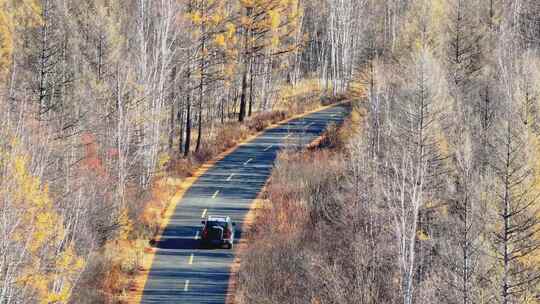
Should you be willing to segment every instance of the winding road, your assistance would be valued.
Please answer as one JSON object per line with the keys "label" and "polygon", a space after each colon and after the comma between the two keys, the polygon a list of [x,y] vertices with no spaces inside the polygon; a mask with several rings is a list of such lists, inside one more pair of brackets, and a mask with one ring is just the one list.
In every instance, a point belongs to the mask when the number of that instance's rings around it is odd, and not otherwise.
{"label": "winding road", "polygon": [[187,304],[191,303],[224,304],[226,299],[231,266],[234,259],[234,250],[220,249],[199,249],[198,237],[202,227],[201,220],[206,215],[229,215],[237,224],[237,240],[241,237],[242,223],[252,203],[262,189],[270,175],[278,151],[286,146],[308,144],[322,133],[330,122],[341,123],[348,112],[347,106],[340,104],[290,121],[267,130],[247,143],[241,145],[199,177],[180,200],[168,225],[165,230],[157,247],[157,251],[145,285],[142,297],[142,303],[176,303]]}

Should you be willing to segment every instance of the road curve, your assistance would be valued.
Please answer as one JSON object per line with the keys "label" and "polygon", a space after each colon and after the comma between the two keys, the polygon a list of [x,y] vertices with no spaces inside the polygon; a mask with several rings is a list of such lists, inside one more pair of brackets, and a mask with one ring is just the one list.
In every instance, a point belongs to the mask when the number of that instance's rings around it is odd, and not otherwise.
{"label": "road curve", "polygon": [[241,235],[243,221],[250,208],[251,204],[261,190],[271,173],[274,161],[279,150],[288,145],[305,145],[321,134],[330,122],[341,123],[348,111],[346,105],[337,105],[288,122],[270,129],[248,142],[240,146],[199,177],[187,191],[178,204],[168,225],[165,229],[157,247],[157,251],[145,285],[141,303],[188,303],[225,304],[231,265],[234,258],[234,250],[220,249],[199,249],[197,238],[202,227],[201,219],[205,214],[218,215],[229,215],[237,224],[237,237]]}

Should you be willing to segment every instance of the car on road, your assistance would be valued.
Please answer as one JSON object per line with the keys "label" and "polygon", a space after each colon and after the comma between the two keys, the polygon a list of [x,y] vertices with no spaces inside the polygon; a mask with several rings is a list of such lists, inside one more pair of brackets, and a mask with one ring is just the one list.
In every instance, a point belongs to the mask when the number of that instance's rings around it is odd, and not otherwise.
{"label": "car on road", "polygon": [[202,247],[208,247],[215,246],[220,247],[225,245],[227,249],[232,249],[234,244],[235,232],[235,223],[230,220],[232,219],[228,216],[209,215],[206,219],[201,222],[204,226],[201,235],[201,243]]}

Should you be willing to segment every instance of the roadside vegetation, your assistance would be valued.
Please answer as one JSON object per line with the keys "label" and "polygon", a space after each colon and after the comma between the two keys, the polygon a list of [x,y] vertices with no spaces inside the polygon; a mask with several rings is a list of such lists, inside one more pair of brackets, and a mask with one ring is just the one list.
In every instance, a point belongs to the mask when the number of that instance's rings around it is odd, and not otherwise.
{"label": "roadside vegetation", "polygon": [[286,152],[281,157],[268,190],[268,204],[253,231],[253,243],[240,274],[239,301],[246,303],[504,303],[537,303],[540,277],[540,129],[538,119],[540,104],[540,4],[535,0],[151,0],[122,1],[100,0],[0,0],[0,303],[129,303],[129,292],[138,288],[131,279],[141,270],[141,262],[163,219],[168,203],[184,180],[206,161],[272,123],[329,102],[351,99],[357,111],[343,130],[333,126],[317,150]]}

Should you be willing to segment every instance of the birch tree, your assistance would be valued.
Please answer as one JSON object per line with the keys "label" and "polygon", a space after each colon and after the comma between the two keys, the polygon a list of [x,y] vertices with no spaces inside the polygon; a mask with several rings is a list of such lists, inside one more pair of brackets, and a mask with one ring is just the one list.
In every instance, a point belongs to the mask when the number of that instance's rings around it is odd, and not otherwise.
{"label": "birch tree", "polygon": [[441,83],[437,65],[429,51],[422,50],[414,56],[409,66],[408,74],[414,75],[414,82],[410,83],[404,81],[402,94],[398,95],[398,112],[390,124],[392,139],[390,145],[394,146],[380,162],[384,169],[385,175],[383,176],[381,188],[392,219],[394,229],[396,245],[396,261],[400,271],[400,287],[403,303],[409,304],[414,302],[415,288],[415,281],[418,269],[417,235],[422,227],[419,226],[422,209],[428,200],[433,199],[437,187],[440,168],[440,156],[437,146],[437,131],[440,131],[439,120],[441,116],[441,109],[437,102],[437,96]]}

